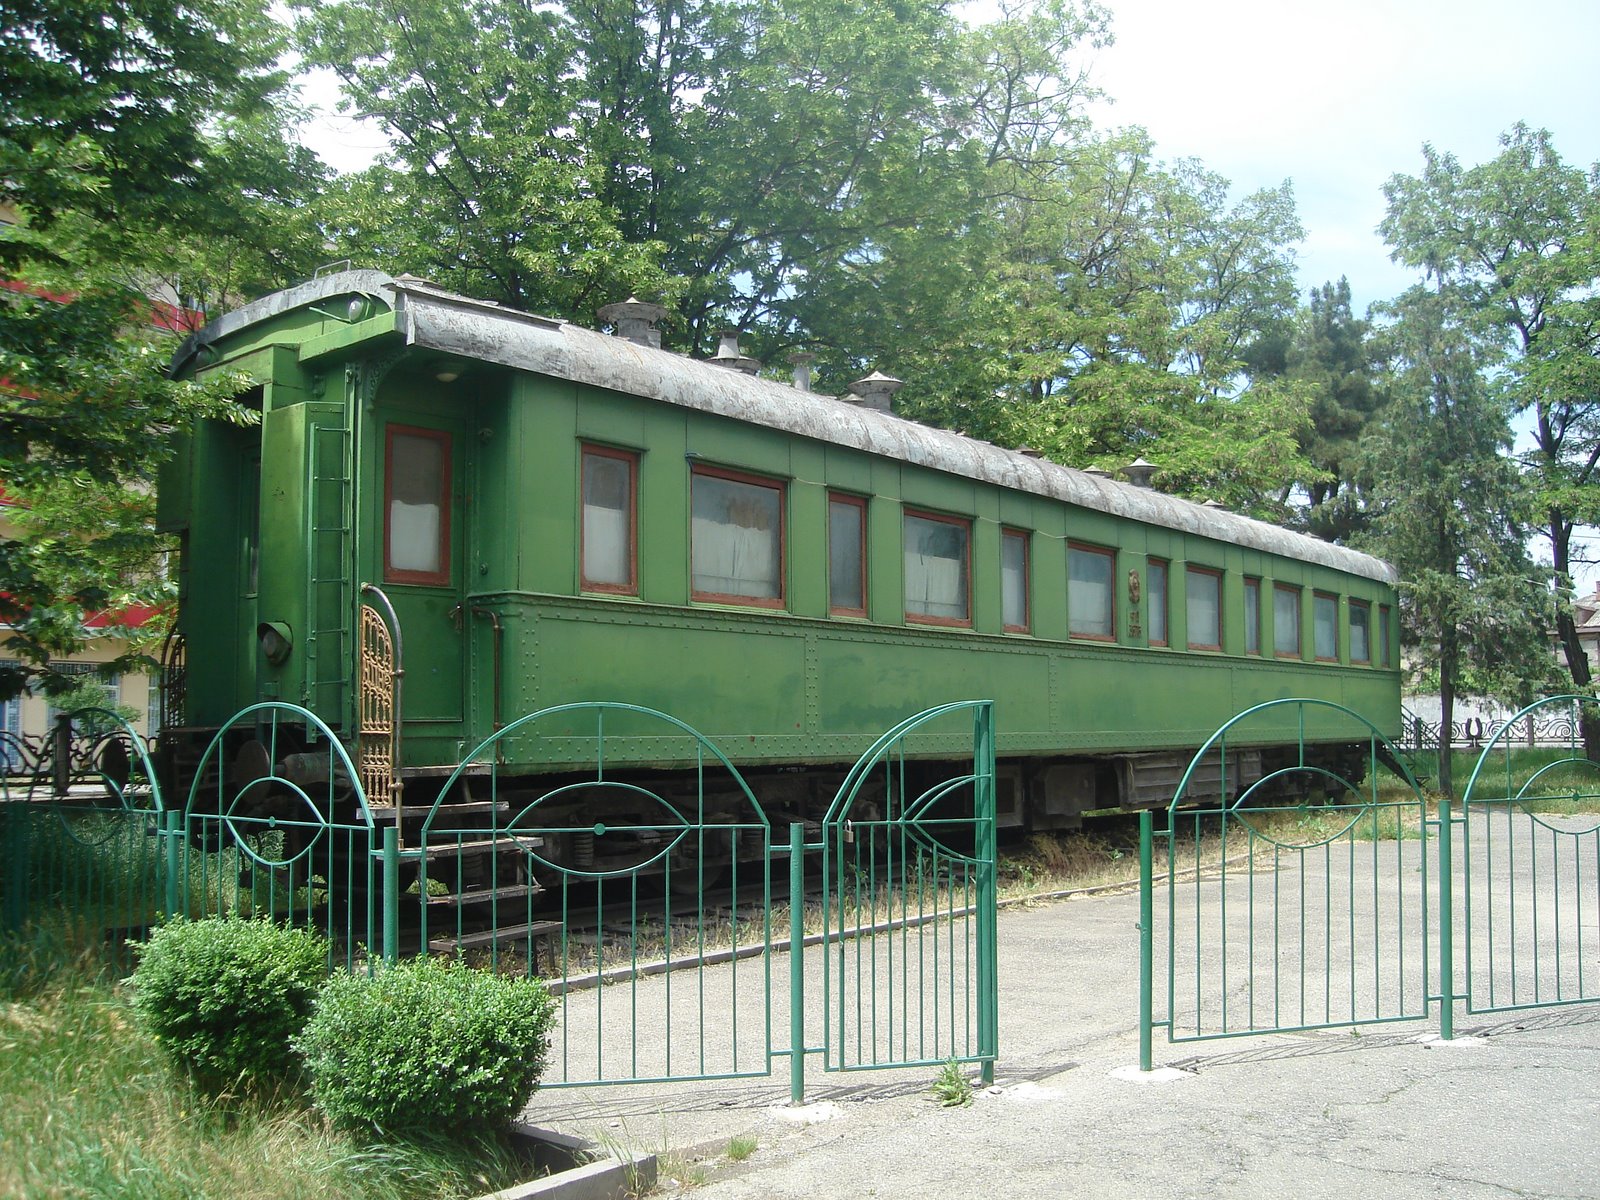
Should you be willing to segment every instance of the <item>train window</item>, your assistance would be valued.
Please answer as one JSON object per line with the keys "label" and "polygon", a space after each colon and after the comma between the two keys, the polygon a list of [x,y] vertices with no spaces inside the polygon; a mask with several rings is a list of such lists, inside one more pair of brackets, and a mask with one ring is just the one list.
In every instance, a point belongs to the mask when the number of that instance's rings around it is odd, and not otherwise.
{"label": "train window", "polygon": [[784,486],[779,482],[697,466],[692,473],[691,514],[691,574],[694,599],[780,607],[783,603],[782,571]]}
{"label": "train window", "polygon": [[1244,584],[1245,653],[1258,656],[1261,651],[1261,615],[1260,611],[1261,581],[1255,578],[1245,578]]}
{"label": "train window", "polygon": [[1367,602],[1351,600],[1349,610],[1350,634],[1350,657],[1352,662],[1369,664],[1371,660],[1370,633],[1370,607]]}
{"label": "train window", "polygon": [[385,581],[442,586],[449,583],[451,454],[450,435],[441,431],[389,426],[386,437],[385,470]]}
{"label": "train window", "polygon": [[867,616],[866,599],[865,545],[866,535],[866,500],[860,497],[829,494],[829,598],[830,612],[835,615],[862,617]]}
{"label": "train window", "polygon": [[1023,531],[1006,529],[1002,535],[1002,563],[1001,580],[1003,629],[1007,632],[1027,633],[1030,629],[1029,588],[1029,535]]}
{"label": "train window", "polygon": [[1187,644],[1190,649],[1221,650],[1221,573],[1213,569],[1191,566],[1186,569],[1186,590]]}
{"label": "train window", "polygon": [[1071,544],[1068,551],[1068,576],[1069,633],[1074,636],[1111,640],[1116,635],[1112,583],[1114,572],[1114,555],[1111,551]]}
{"label": "train window", "polygon": [[924,623],[970,625],[970,523],[963,519],[908,511],[904,515],[905,610],[907,620]]}
{"label": "train window", "polygon": [[1299,658],[1302,654],[1300,625],[1301,607],[1300,588],[1279,584],[1274,586],[1273,606],[1274,618],[1274,652],[1277,657]]}
{"label": "train window", "polygon": [[1319,592],[1314,594],[1313,615],[1314,655],[1320,661],[1336,661],[1338,657],[1338,631],[1337,627],[1338,605],[1337,596]]}
{"label": "train window", "polygon": [[637,537],[636,528],[637,454],[586,445],[582,452],[581,584],[584,590],[629,594],[637,592]]}
{"label": "train window", "polygon": [[1151,646],[1167,646],[1169,642],[1168,619],[1168,589],[1169,565],[1165,560],[1151,559],[1148,564],[1147,579],[1148,639]]}
{"label": "train window", "polygon": [[1388,668],[1392,665],[1391,658],[1391,610],[1389,606],[1383,604],[1379,609],[1379,624],[1378,628],[1379,648],[1379,665],[1384,668]]}

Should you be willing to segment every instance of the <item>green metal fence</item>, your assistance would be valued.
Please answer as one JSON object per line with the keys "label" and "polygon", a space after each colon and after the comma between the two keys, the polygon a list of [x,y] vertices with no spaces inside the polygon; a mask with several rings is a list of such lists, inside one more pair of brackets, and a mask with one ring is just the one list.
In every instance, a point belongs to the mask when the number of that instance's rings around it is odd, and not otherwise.
{"label": "green metal fence", "polygon": [[260,917],[314,930],[329,940],[331,965],[370,967],[383,948],[380,941],[382,843],[356,772],[337,736],[309,710],[283,702],[263,702],[240,711],[218,730],[192,770],[193,780],[182,810],[166,814],[166,911],[191,919],[221,916]]}
{"label": "green metal fence", "polygon": [[[1344,707],[1318,700],[1286,699],[1251,708],[1232,719],[1196,754],[1179,785],[1160,831],[1148,811],[1141,815],[1141,1067],[1150,1070],[1152,1029],[1164,1028],[1173,1043],[1416,1019],[1429,1007],[1429,819],[1419,788],[1376,727]],[[1164,956],[1165,1012],[1155,1014],[1154,966],[1158,944]],[[1157,862],[1164,868],[1163,921],[1155,920]]]}
{"label": "green metal fence", "polygon": [[[824,963],[824,1061],[828,1070],[847,1071],[958,1060],[981,1063],[985,1080],[991,1080],[998,1044],[995,956],[996,877],[992,704],[985,701],[944,705],[911,718],[885,733],[851,770],[830,807],[823,825],[823,918],[828,940]],[[930,735],[955,729],[971,735],[971,769],[951,776],[914,756],[913,749]]]}
{"label": "green metal fence", "polygon": [[1565,720],[1566,744],[1531,751],[1511,739],[1519,723],[1528,728],[1541,715],[1594,712],[1600,703],[1591,697],[1556,696],[1519,711],[1486,745],[1467,784],[1458,813],[1446,805],[1445,818],[1461,828],[1458,872],[1464,885],[1460,937],[1464,987],[1460,993],[1469,1013],[1483,1013],[1590,1002],[1600,997],[1600,765],[1585,757],[1580,720]]}
{"label": "green metal fence", "polygon": [[133,968],[130,943],[142,940],[164,914],[162,859],[158,833],[163,814],[154,772],[144,742],[122,717],[109,710],[92,708],[61,715],[46,751],[25,774],[0,774],[0,955],[7,959],[0,970],[25,970],[32,952],[75,960],[88,968],[123,975]]}

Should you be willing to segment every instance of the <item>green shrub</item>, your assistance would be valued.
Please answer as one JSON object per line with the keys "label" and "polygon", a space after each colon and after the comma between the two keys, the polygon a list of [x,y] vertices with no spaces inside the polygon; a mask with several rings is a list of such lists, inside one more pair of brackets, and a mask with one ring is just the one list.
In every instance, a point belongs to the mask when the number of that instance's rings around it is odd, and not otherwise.
{"label": "green shrub", "polygon": [[296,1046],[303,1053],[315,1102],[337,1126],[407,1137],[504,1125],[522,1109],[535,1089],[546,1064],[548,1034],[554,1019],[554,1003],[538,980],[506,978],[474,970],[456,962],[434,958],[412,960],[369,976],[339,975],[329,979]]}
{"label": "green shrub", "polygon": [[267,922],[237,919],[212,919],[193,922],[175,920],[157,929],[139,953],[139,964],[133,976],[134,1006],[159,1044],[206,1089],[218,1092],[239,1082],[251,1090],[266,1090],[296,1081],[299,1065],[290,1041],[303,1028],[327,971],[328,945],[316,934]]}

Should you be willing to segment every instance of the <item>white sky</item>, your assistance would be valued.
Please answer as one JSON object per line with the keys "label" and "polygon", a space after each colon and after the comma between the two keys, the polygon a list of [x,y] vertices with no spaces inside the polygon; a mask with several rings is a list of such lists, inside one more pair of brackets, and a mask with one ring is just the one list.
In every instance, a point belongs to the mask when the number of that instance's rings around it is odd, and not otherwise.
{"label": "white sky", "polygon": [[1600,0],[1322,0],[1108,0],[1116,43],[1097,54],[1093,78],[1115,103],[1095,112],[1099,125],[1142,125],[1152,133],[1162,158],[1194,157],[1232,181],[1238,195],[1291,180],[1307,236],[1299,257],[1303,290],[1347,274],[1358,312],[1372,301],[1390,298],[1413,280],[1391,262],[1376,229],[1385,208],[1380,186],[1391,174],[1420,172],[1422,143],[1456,154],[1467,166],[1495,156],[1498,136],[1519,120],[1550,130],[1565,161],[1585,166],[1600,160]]}

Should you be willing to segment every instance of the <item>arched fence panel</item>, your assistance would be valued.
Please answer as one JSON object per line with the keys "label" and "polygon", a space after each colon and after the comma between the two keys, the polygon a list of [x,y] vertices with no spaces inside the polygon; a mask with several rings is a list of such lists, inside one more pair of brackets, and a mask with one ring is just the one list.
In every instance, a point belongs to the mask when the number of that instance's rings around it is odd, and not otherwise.
{"label": "arched fence panel", "polygon": [[104,708],[87,708],[59,714],[50,735],[36,742],[16,738],[4,748],[4,771],[0,783],[0,957],[9,971],[28,971],[35,955],[62,956],[121,975],[132,969],[130,942],[142,940],[163,912],[164,889],[158,831],[164,805],[145,741],[121,715]]}
{"label": "arched fence panel", "polygon": [[986,700],[944,705],[913,716],[884,734],[859,760],[839,788],[823,824],[824,1025],[825,1064],[828,1070],[846,1071],[958,1061],[979,1062],[990,1079],[997,1054],[995,768],[992,704]]}
{"label": "arched fence panel", "polygon": [[[1419,1019],[1428,1013],[1430,818],[1419,787],[1381,732],[1361,715],[1325,700],[1284,699],[1252,707],[1224,724],[1192,758],[1164,815],[1167,828],[1157,831],[1152,812],[1141,814],[1141,1062],[1149,1068],[1151,1028],[1165,1028],[1172,1042]],[[1156,988],[1158,949],[1163,987]],[[1155,870],[1165,875],[1157,896]]]}
{"label": "arched fence panel", "polygon": [[[1467,1010],[1473,1014],[1600,1001],[1600,765],[1586,757],[1581,735],[1581,715],[1600,710],[1600,700],[1571,695],[1546,698],[1516,714],[1490,738],[1471,774],[1460,805],[1459,871],[1463,884],[1460,957]],[[1521,733],[1528,728],[1561,729],[1562,740],[1545,739],[1530,751]]]}
{"label": "arched fence panel", "polygon": [[166,901],[169,912],[189,918],[224,917],[268,918],[319,932],[330,941],[330,964],[368,967],[382,954],[382,845],[358,774],[337,735],[309,710],[286,702],[263,702],[239,711],[216,732],[197,762],[183,769],[191,783],[181,809],[170,813],[165,823]]}
{"label": "arched fence panel", "polygon": [[[752,790],[726,755],[705,736],[663,712],[621,703],[594,702],[560,706],[524,716],[480,744],[442,785],[428,808],[412,802],[408,812],[424,814],[415,836],[407,834],[403,860],[416,871],[409,889],[419,949],[427,953],[452,953],[485,965],[542,976],[558,995],[560,1016],[546,1086],[681,1079],[727,1079],[770,1074],[772,1053],[771,826]],[[541,741],[559,745],[561,761],[588,765],[544,776],[512,776],[502,765],[505,745],[537,760]],[[658,766],[639,763],[639,747],[647,745]]]}

